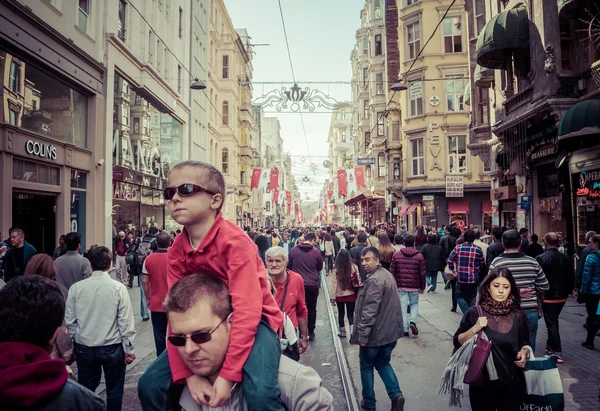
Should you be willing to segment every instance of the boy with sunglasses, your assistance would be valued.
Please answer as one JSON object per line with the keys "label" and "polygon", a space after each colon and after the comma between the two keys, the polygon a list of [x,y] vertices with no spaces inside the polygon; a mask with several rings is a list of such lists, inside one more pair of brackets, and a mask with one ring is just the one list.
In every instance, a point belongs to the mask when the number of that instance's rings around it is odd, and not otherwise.
{"label": "boy with sunglasses", "polygon": [[[214,166],[198,161],[186,161],[175,165],[168,175],[168,186],[164,191],[164,196],[171,215],[176,222],[184,226],[182,233],[175,240],[168,252],[168,268],[167,281],[170,289],[180,278],[199,271],[213,276],[227,283],[233,309],[230,341],[223,366],[212,386],[207,379],[196,375],[188,368],[173,345],[177,338],[169,338],[168,355],[173,381],[177,383],[186,382],[194,400],[201,405],[207,405],[213,408],[220,407],[227,403],[234,384],[243,380],[244,397],[250,411],[283,410],[277,379],[280,355],[280,343],[277,335],[283,324],[279,309],[270,291],[264,265],[258,254],[256,245],[244,233],[240,227],[224,219],[220,211],[224,202],[225,192],[224,177]],[[166,409],[165,403],[158,403],[156,390],[166,392],[159,371],[162,354],[146,372],[147,378],[140,378],[138,391],[144,409]],[[203,344],[205,336],[200,334],[192,339],[192,344]]]}

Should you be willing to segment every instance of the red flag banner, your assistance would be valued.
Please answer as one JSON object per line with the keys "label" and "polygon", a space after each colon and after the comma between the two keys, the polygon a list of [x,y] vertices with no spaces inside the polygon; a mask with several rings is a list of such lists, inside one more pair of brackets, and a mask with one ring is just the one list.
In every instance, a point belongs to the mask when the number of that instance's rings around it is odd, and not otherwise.
{"label": "red flag banner", "polygon": [[292,203],[292,199],[291,192],[287,191],[286,192],[286,198],[287,210],[287,214],[290,215]]}
{"label": "red flag banner", "polygon": [[294,205],[294,210],[296,219],[299,219],[299,207],[297,203],[295,204]]}
{"label": "red flag banner", "polygon": [[250,185],[251,190],[255,188],[258,188],[260,180],[262,169],[260,168],[254,168],[252,175],[251,182],[251,187]]}
{"label": "red flag banner", "polygon": [[333,197],[334,190],[333,189],[333,182],[330,182],[328,186],[328,189],[327,194],[329,199],[332,199]]}
{"label": "red flag banner", "polygon": [[346,170],[339,170],[337,171],[338,179],[338,188],[339,196],[346,197],[348,194],[347,179]]}
{"label": "red flag banner", "polygon": [[364,171],[363,167],[357,167],[354,169],[354,173],[356,178],[356,182],[357,190],[359,190],[362,188],[366,187],[365,180]]}
{"label": "red flag banner", "polygon": [[274,190],[273,188],[273,197],[272,202],[275,203],[279,203],[279,189],[275,188]]}
{"label": "red flag banner", "polygon": [[278,188],[279,169],[273,169],[271,170],[270,179],[270,189],[273,190],[277,188]]}

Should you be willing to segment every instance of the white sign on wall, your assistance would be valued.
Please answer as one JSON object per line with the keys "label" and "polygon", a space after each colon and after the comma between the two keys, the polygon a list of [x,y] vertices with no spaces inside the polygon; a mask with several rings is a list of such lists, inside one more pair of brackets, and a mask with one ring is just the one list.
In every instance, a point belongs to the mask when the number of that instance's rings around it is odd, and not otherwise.
{"label": "white sign on wall", "polygon": [[446,176],[446,197],[464,197],[464,176]]}

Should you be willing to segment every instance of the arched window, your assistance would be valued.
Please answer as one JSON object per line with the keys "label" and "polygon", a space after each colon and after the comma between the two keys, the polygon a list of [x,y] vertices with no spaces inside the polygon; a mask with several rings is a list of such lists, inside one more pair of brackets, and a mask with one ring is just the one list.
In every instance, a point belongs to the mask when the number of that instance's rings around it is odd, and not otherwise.
{"label": "arched window", "polygon": [[227,148],[223,148],[222,151],[222,171],[225,175],[226,174],[228,173],[229,153]]}
{"label": "arched window", "polygon": [[223,101],[222,106],[222,115],[223,125],[228,125],[229,123],[229,108],[228,101]]}

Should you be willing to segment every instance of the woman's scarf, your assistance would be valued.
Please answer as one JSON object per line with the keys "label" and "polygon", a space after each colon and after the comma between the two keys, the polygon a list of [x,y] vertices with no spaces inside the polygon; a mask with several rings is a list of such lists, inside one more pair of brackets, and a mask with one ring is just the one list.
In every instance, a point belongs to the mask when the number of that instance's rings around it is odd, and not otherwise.
{"label": "woman's scarf", "polygon": [[514,300],[511,294],[506,301],[495,301],[492,297],[488,295],[480,304],[485,311],[492,315],[502,316],[506,315],[512,311],[514,304]]}

